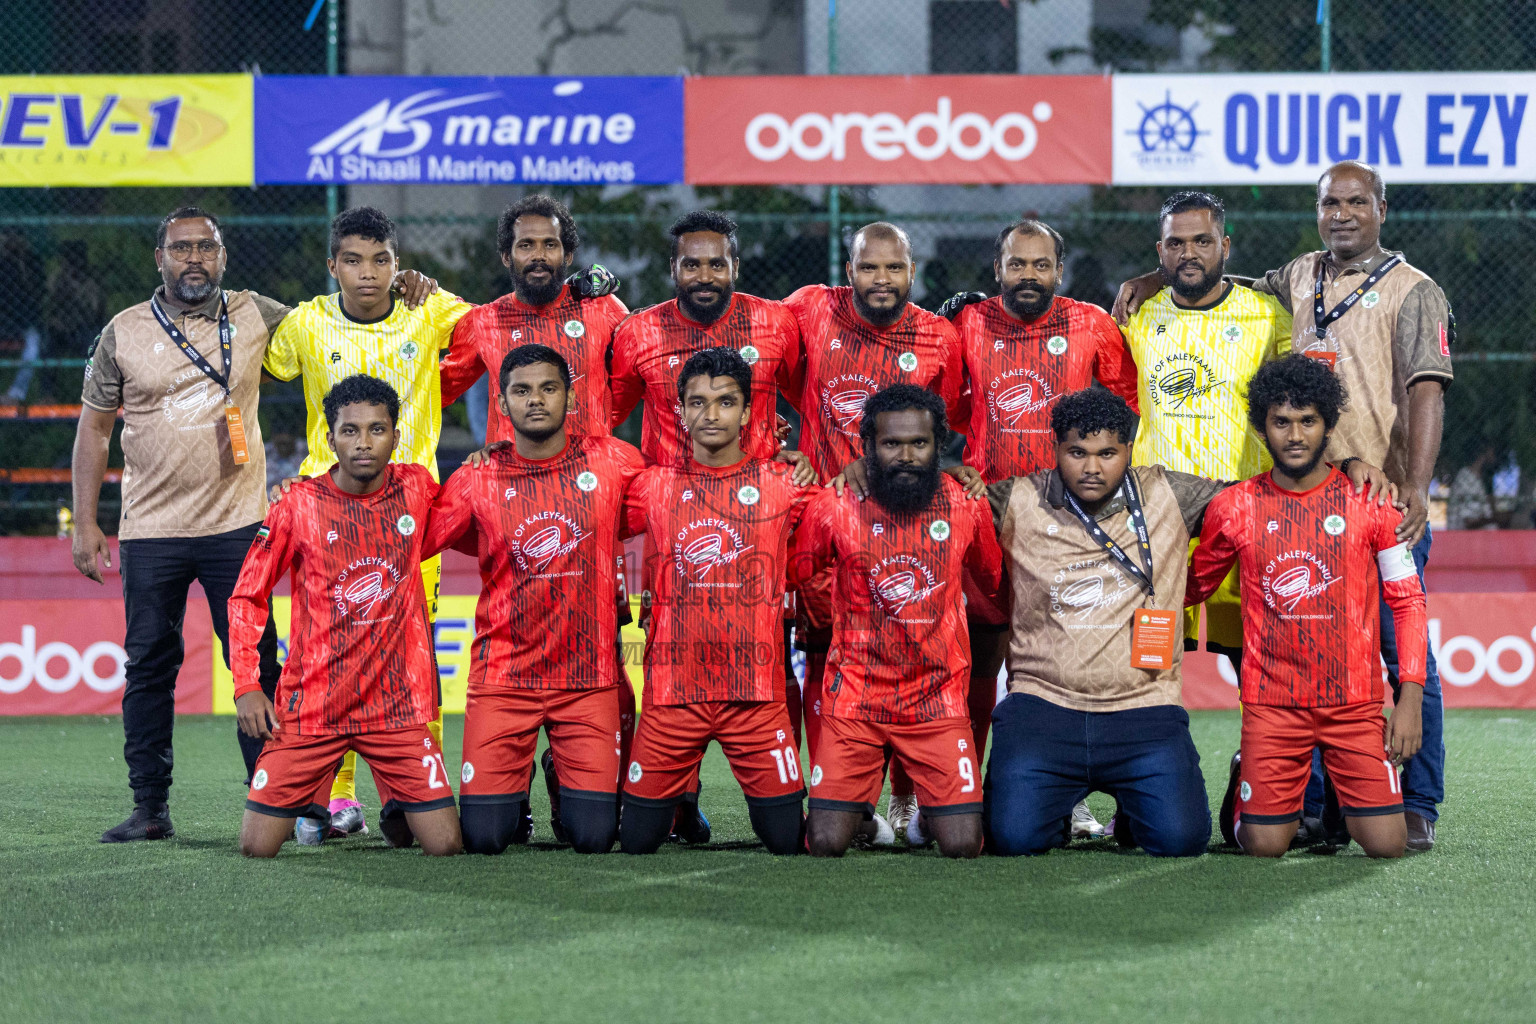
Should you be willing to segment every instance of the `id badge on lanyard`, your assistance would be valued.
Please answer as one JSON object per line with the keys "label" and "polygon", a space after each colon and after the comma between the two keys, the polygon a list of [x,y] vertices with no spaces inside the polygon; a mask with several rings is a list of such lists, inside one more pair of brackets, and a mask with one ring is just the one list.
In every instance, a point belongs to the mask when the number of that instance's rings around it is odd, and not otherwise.
{"label": "id badge on lanyard", "polygon": [[207,377],[220,387],[224,395],[224,411],[233,460],[236,465],[249,463],[248,444],[241,411],[233,400],[230,385],[230,375],[232,364],[232,332],[229,320],[226,295],[221,300],[218,331],[222,366],[222,373],[216,370],[175,324],[162,308],[156,298],[150,300],[151,309],[162,328],[187,358]]}
{"label": "id badge on lanyard", "polygon": [[[1368,293],[1373,297],[1367,305],[1375,304],[1375,295],[1370,291],[1377,282],[1402,261],[1402,256],[1394,255],[1385,261],[1356,288],[1342,300],[1330,311],[1324,311],[1325,263],[1320,257],[1314,292],[1314,333],[1319,343],[1325,343],[1330,326],[1347,312]],[[1339,352],[1320,349],[1309,349],[1303,354],[1326,363],[1332,369],[1336,369]]]}

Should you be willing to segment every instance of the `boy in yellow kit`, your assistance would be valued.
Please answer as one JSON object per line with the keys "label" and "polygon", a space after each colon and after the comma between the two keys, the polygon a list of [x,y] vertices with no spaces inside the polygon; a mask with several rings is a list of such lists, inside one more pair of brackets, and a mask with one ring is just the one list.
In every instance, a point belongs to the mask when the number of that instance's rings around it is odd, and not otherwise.
{"label": "boy in yellow kit", "polygon": [[[341,287],[339,293],[319,296],[294,308],[271,336],[263,368],[274,377],[286,381],[302,374],[307,410],[308,455],[300,469],[300,476],[318,476],[335,461],[326,442],[327,423],[322,406],[324,397],[336,382],[358,373],[388,382],[400,397],[399,441],[391,461],[420,464],[438,479],[436,451],[441,429],[439,357],[449,347],[455,325],[474,306],[440,289],[413,310],[395,299],[390,288],[397,269],[397,238],[395,224],[378,208],[360,207],[341,212],[331,223],[328,268]],[[367,832],[362,806],[356,799],[355,754],[347,753],[331,791],[329,830],[306,818],[298,819],[299,842],[317,846],[326,835],[339,836]],[[430,618],[435,624],[441,577],[441,556],[435,556],[421,565]],[[428,727],[441,745],[442,715]],[[386,839],[396,833],[386,825]]]}

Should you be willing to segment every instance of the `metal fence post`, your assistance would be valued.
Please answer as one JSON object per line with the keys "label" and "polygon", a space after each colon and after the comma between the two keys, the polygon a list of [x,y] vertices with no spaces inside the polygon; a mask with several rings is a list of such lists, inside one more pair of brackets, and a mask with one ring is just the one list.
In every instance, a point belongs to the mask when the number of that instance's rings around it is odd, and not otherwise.
{"label": "metal fence post", "polygon": [[[333,77],[339,75],[339,10],[340,0],[326,0],[326,74]],[[326,205],[327,229],[339,212],[339,189],[337,185],[331,184],[326,186]],[[328,289],[337,288],[337,281],[328,273]]]}
{"label": "metal fence post", "polygon": [[[827,185],[828,235],[828,284],[836,286],[842,283],[840,251],[840,191],[836,184]],[[829,74],[837,74],[837,0],[828,0],[828,36],[827,45]]]}

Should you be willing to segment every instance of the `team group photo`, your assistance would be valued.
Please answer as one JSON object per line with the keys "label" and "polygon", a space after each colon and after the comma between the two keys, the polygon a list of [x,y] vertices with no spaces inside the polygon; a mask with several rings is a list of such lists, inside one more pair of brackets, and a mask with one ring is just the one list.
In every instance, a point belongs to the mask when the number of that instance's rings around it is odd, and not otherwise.
{"label": "team group photo", "polygon": [[1531,445],[1529,131],[1536,21],[1509,4],[1395,3],[1395,33],[1509,24],[1507,39],[1428,64],[1412,38],[1372,41],[1367,4],[1090,4],[1067,0],[721,4],[264,2],[245,13],[77,3],[75,14],[28,8],[17,29],[81,48],[12,52],[0,77],[0,465],[0,731],[8,975],[18,1020],[269,1019],[290,1013],[574,1019],[1060,1018],[1111,1011],[1159,1020],[1521,1018],[1532,1004],[1534,859],[1521,834],[1536,754],[1536,489],[1520,482]]}

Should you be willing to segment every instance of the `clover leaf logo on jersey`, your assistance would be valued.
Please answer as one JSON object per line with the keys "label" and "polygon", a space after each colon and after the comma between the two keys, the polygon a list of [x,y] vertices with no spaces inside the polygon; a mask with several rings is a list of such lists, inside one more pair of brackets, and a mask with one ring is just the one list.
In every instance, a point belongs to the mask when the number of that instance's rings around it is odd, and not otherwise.
{"label": "clover leaf logo on jersey", "polygon": [[1049,338],[1046,344],[1046,349],[1050,354],[1058,356],[1064,354],[1068,348],[1068,340],[1063,336],[1057,335]]}
{"label": "clover leaf logo on jersey", "polygon": [[1369,309],[1374,307],[1380,302],[1380,294],[1374,289],[1366,293],[1362,298],[1361,302],[1362,308]]}
{"label": "clover leaf logo on jersey", "polygon": [[903,371],[912,372],[916,370],[918,366],[918,358],[913,352],[907,351],[901,353],[898,359],[898,365]]}
{"label": "clover leaf logo on jersey", "polygon": [[756,505],[760,498],[760,493],[759,489],[751,485],[744,485],[739,490],[737,494],[738,501],[743,505],[748,506]]}
{"label": "clover leaf logo on jersey", "polygon": [[475,774],[475,770],[472,763],[465,761],[462,766],[461,773],[461,779],[462,783],[467,784],[473,780]]}
{"label": "clover leaf logo on jersey", "polygon": [[1345,531],[1346,525],[1344,518],[1336,514],[1328,516],[1324,521],[1323,526],[1325,532],[1331,536],[1337,536],[1341,534]]}
{"label": "clover leaf logo on jersey", "polygon": [[643,778],[643,770],[638,761],[633,761],[629,767],[628,774],[628,780],[632,783],[637,783]]}
{"label": "clover leaf logo on jersey", "polygon": [[408,340],[400,346],[399,351],[401,358],[408,360],[412,360],[417,356],[419,349],[416,343]]}
{"label": "clover leaf logo on jersey", "polygon": [[410,536],[415,532],[417,524],[413,516],[406,514],[400,517],[397,521],[397,529],[402,536]]}
{"label": "clover leaf logo on jersey", "polygon": [[595,473],[588,471],[583,471],[576,479],[577,487],[584,492],[590,492],[596,489],[598,485],[598,478]]}
{"label": "clover leaf logo on jersey", "polygon": [[565,322],[563,326],[563,331],[569,338],[576,339],[583,337],[585,333],[585,329],[584,325],[581,321],[573,319]]}
{"label": "clover leaf logo on jersey", "polygon": [[951,526],[944,520],[940,519],[932,522],[929,527],[928,531],[931,538],[935,541],[941,542],[947,540],[951,533]]}
{"label": "clover leaf logo on jersey", "polygon": [[1223,332],[1223,337],[1230,343],[1237,343],[1241,341],[1243,337],[1243,331],[1237,324],[1231,324]]}
{"label": "clover leaf logo on jersey", "polygon": [[756,346],[749,344],[739,348],[739,354],[748,365],[754,365],[760,360],[760,351]]}

